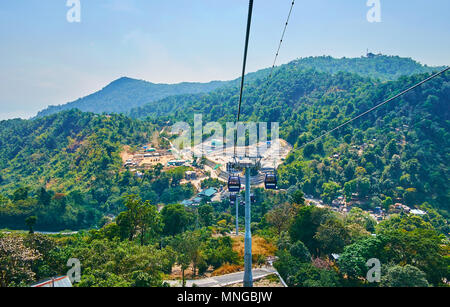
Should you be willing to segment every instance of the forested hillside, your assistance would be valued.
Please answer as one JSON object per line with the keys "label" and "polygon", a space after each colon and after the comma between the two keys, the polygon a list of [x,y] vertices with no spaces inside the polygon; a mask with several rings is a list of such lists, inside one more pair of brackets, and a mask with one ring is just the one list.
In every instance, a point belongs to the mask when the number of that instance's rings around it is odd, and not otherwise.
{"label": "forested hillside", "polygon": [[[320,141],[303,147],[308,141],[425,78],[425,73],[387,82],[346,72],[330,73],[302,67],[293,62],[278,68],[266,88],[265,70],[261,75],[251,74],[245,92],[245,100],[242,108],[243,120],[281,122],[281,136],[294,146],[294,150],[279,169],[280,187],[300,189],[329,203],[340,195],[367,208],[390,205],[399,202],[415,207],[436,208],[448,218],[450,192],[448,187],[449,169],[449,117],[450,77],[448,73]],[[202,113],[204,121],[234,122],[237,109],[238,86],[228,86],[206,94],[172,96],[131,111],[132,117],[151,120],[144,121],[121,115],[98,115],[72,110],[32,120],[12,120],[0,122],[0,224],[9,227],[24,227],[25,219],[32,215],[38,215],[38,226],[42,229],[80,228],[95,225],[101,216],[107,213],[118,214],[123,208],[123,196],[131,193],[156,203],[173,203],[190,197],[194,192],[192,185],[179,185],[180,173],[165,173],[158,169],[151,170],[141,179],[123,170],[120,154],[123,145],[138,146],[148,141],[152,131],[168,120],[193,122],[193,113]],[[318,63],[331,60],[326,58],[317,58]]]}
{"label": "forested hillside", "polygon": [[[294,87],[298,85],[300,78],[305,78],[305,84],[318,73],[327,73],[334,76],[343,73],[352,73],[364,78],[371,78],[375,82],[383,82],[397,79],[402,76],[408,76],[421,73],[429,73],[440,70],[442,68],[424,66],[409,58],[403,58],[396,56],[377,55],[373,57],[345,58],[338,59],[327,56],[302,58],[276,68],[275,74],[267,89],[267,96],[261,91],[257,92],[259,101],[256,101],[257,105],[250,105],[251,109],[257,107],[259,103],[267,102],[270,94],[279,91],[294,91]],[[129,112],[130,116],[137,118],[150,117],[154,119],[178,110],[182,113],[183,109],[190,106],[192,101],[199,101],[211,99],[224,99],[227,104],[229,99],[237,99],[233,95],[237,95],[239,84],[236,80],[226,88],[221,88],[206,94],[198,94],[171,96],[161,100],[152,102],[140,107],[134,108]],[[251,93],[262,88],[266,89],[267,79],[269,68],[248,74],[245,79],[250,88],[245,90]],[[313,91],[320,92],[321,89],[313,87],[318,83],[314,79],[309,87],[299,89],[296,95],[300,96]],[[288,96],[284,93],[279,93],[274,97],[283,99]],[[304,71],[314,71],[311,76],[305,76]],[[243,99],[249,99],[250,103],[255,101],[253,97]],[[338,80],[334,80],[337,86],[341,85]],[[276,78],[281,78],[279,83]],[[277,107],[277,102],[272,104]]]}
{"label": "forested hillside", "polygon": [[[447,182],[450,173],[446,162],[449,156],[449,110],[448,106],[450,94],[449,74],[447,73],[404,97],[359,120],[321,141],[293,152],[279,171],[283,188],[298,184],[306,193],[324,198],[328,203],[343,192],[349,198],[355,196],[369,207],[380,206],[384,200],[386,206],[392,202],[403,202],[412,206],[417,206],[427,203],[448,212],[450,191]],[[246,87],[245,98],[242,108],[243,120],[275,122],[280,122],[282,137],[298,148],[322,133],[369,109],[375,105],[426,78],[425,74],[403,77],[396,81],[384,82],[348,73],[332,74],[304,69],[295,65],[285,65],[277,70],[266,91],[264,80],[257,80]],[[159,103],[151,104],[132,111],[131,116],[139,118],[149,117],[153,119],[167,114],[174,120],[192,122],[194,113],[202,113],[205,121],[233,122],[237,110],[238,92],[236,87],[218,90],[206,95],[187,95],[167,98]]]}
{"label": "forested hillside", "polygon": [[[450,193],[448,182],[449,174],[448,160],[450,153],[450,128],[449,124],[450,114],[450,74],[447,73],[398,100],[393,102],[362,118],[320,141],[296,150],[288,157],[286,163],[279,169],[283,186],[298,185],[307,193],[319,196],[329,203],[342,193],[349,200],[356,198],[364,205],[371,208],[382,206],[387,208],[397,201],[413,207],[426,206],[430,205],[441,209],[448,216]],[[293,114],[280,120],[285,124],[284,136],[298,148],[322,132],[331,129],[382,101],[424,79],[427,75],[417,75],[403,78],[397,81],[379,85],[359,87],[347,92],[325,93],[322,97],[309,98],[296,105]]]}
{"label": "forested hillside", "polygon": [[150,102],[162,99],[169,96],[183,94],[204,93],[209,92],[227,84],[227,82],[215,81],[208,83],[183,83],[171,85],[172,84],[156,84],[144,81],[124,77],[114,81],[101,90],[88,96],[69,103],[57,106],[51,106],[44,110],[38,113],[37,117],[41,117],[59,112],[64,110],[77,109],[87,112],[91,112],[99,114],[104,113],[124,113],[135,107],[138,107]]}
{"label": "forested hillside", "polygon": [[[73,109],[100,114],[105,113],[128,113],[131,109],[140,107],[153,102],[158,104],[161,99],[174,96],[188,94],[205,94],[221,88],[239,86],[240,78],[230,81],[215,81],[208,83],[200,83],[160,84],[156,84],[145,81],[123,77],[111,83],[101,90],[90,95],[69,103],[50,107],[38,113],[38,118],[65,110]],[[384,81],[389,80],[394,80],[401,76],[419,73],[426,73],[438,69],[422,65],[411,59],[380,55],[372,57],[349,58],[336,59],[331,57],[310,57],[297,60],[281,66],[284,70],[286,65],[290,69],[313,69],[334,74],[340,72],[356,73],[362,76],[377,78]],[[247,74],[246,81],[250,83],[265,78],[269,73],[270,69],[263,69],[256,72]],[[162,107],[170,108],[170,100],[162,102],[168,103]]]}
{"label": "forested hillside", "polygon": [[395,80],[402,76],[407,76],[422,73],[429,73],[442,69],[442,67],[430,67],[419,63],[410,58],[403,58],[398,56],[372,55],[371,56],[358,58],[345,58],[337,59],[329,56],[315,57],[309,57],[294,61],[291,64],[298,67],[309,68],[324,72],[328,72],[334,74],[341,71],[346,72],[353,73],[382,80],[382,81]]}
{"label": "forested hillside", "polygon": [[[429,76],[427,72],[385,81],[360,67],[352,61],[348,69],[361,74],[335,71],[325,63],[331,59],[320,58],[314,68],[290,63],[279,67],[266,88],[267,70],[252,75],[247,82],[242,110],[242,121],[280,122],[280,135],[295,147],[278,170],[280,190],[251,189],[256,200],[252,206],[253,260],[254,265],[264,265],[269,257],[277,256],[274,266],[290,287],[408,287],[449,286],[449,209],[450,107],[450,73],[444,74],[410,93],[322,139],[309,144],[316,137]],[[0,233],[0,261],[4,264],[0,276],[0,286],[26,286],[45,277],[66,274],[68,258],[76,257],[83,263],[83,273],[78,287],[144,287],[167,286],[164,280],[209,277],[244,270],[244,237],[229,235],[234,232],[234,209],[227,196],[222,199],[203,199],[198,206],[183,206],[180,201],[194,198],[194,184],[182,182],[187,166],[166,168],[159,164],[145,170],[139,175],[123,167],[120,155],[124,145],[136,148],[148,143],[153,132],[176,121],[193,122],[194,113],[203,114],[203,121],[235,122],[239,89],[236,84],[210,93],[172,96],[131,111],[133,118],[125,115],[100,115],[71,110],[32,120],[0,121],[0,228],[9,228],[8,233]],[[382,278],[378,284],[367,279],[367,260],[376,258],[381,262]],[[393,211],[393,203],[400,203],[427,211],[423,216]],[[64,229],[82,230],[76,234],[40,235],[33,231],[59,231]],[[389,209],[379,222],[368,212],[375,207]],[[329,205],[342,194],[346,199],[345,210],[339,210]],[[202,188],[222,185],[215,179],[209,178],[199,183]],[[245,206],[239,206],[238,226],[243,230]],[[323,200],[325,206],[316,206],[305,194]],[[10,229],[27,229],[30,234],[10,233]]]}
{"label": "forested hillside", "polygon": [[160,169],[146,173],[145,178],[138,178],[130,172],[123,169],[120,155],[123,145],[136,146],[146,143],[149,139],[154,128],[151,124],[131,119],[123,115],[98,115],[72,110],[33,120],[12,120],[0,122],[0,223],[1,227],[24,228],[26,217],[37,216],[37,229],[44,230],[79,229],[95,226],[103,215],[108,213],[117,214],[124,209],[123,204],[123,196],[134,193],[154,202],[168,203],[181,200],[192,195],[194,189],[189,185],[179,186],[179,172],[162,173]]}

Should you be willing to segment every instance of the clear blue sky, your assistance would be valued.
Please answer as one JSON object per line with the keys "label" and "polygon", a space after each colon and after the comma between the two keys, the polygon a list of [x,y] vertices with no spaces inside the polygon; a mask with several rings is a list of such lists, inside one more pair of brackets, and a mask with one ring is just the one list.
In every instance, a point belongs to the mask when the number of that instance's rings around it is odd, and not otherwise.
{"label": "clear blue sky", "polygon": [[[183,81],[195,81],[226,80],[238,77],[241,66],[244,34],[248,4],[248,0],[81,0],[81,23],[68,23],[66,19],[66,0],[14,0],[0,2],[0,119],[31,116],[48,105],[68,102],[96,91],[118,77],[127,76],[159,83],[175,83]],[[361,56],[367,48],[374,52],[411,57],[427,65],[450,65],[450,0],[381,0],[382,23],[369,23],[366,18],[367,11],[366,0],[297,0],[279,60],[279,65],[300,57],[324,55],[355,57]],[[292,0],[255,0],[254,15],[248,64],[249,72],[270,66]]]}

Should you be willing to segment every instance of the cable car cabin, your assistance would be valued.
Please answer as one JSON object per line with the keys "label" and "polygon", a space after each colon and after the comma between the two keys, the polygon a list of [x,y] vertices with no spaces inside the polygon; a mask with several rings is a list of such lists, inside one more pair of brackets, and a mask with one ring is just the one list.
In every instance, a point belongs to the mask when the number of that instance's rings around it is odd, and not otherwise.
{"label": "cable car cabin", "polygon": [[251,203],[256,203],[256,198],[254,194],[251,194],[250,199],[251,199]]}
{"label": "cable car cabin", "polygon": [[278,179],[277,181],[277,176],[274,174],[266,174],[265,179],[265,187],[266,189],[275,190],[277,189]]}
{"label": "cable car cabin", "polygon": [[239,192],[240,192],[241,188],[241,184],[240,177],[238,176],[230,176],[228,180],[228,191],[232,193]]}
{"label": "cable car cabin", "polygon": [[237,194],[230,194],[230,200],[231,202],[235,202],[237,198]]}

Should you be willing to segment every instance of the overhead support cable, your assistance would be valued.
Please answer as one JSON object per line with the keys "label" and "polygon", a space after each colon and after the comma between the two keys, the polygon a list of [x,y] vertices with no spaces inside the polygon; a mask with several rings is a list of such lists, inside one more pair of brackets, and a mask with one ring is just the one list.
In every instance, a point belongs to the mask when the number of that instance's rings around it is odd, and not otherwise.
{"label": "overhead support cable", "polygon": [[[241,109],[243,94],[246,67],[248,50],[249,41],[251,26],[253,7],[253,0],[249,0],[249,8],[248,12],[247,25],[245,43],[244,53],[241,83],[239,101],[238,111],[237,118],[237,122],[235,123],[239,123],[240,119]],[[237,131],[235,132],[236,136],[234,142],[234,158],[236,158],[237,136]]]}
{"label": "overhead support cable", "polygon": [[448,67],[443,70],[437,73],[436,73],[422,81],[409,88],[394,96],[383,102],[378,104],[374,107],[353,118],[334,128],[324,133],[310,141],[304,144],[297,149],[301,149],[310,144],[315,142],[320,139],[336,131],[350,123],[376,110],[386,104],[402,96],[415,89],[437,77],[443,74],[448,71],[450,67]]}
{"label": "overhead support cable", "polygon": [[282,44],[283,43],[287,28],[290,20],[295,3],[295,0],[293,0],[291,4],[291,5],[287,19],[283,30],[281,38],[279,44],[271,70],[270,74],[269,75],[269,79],[270,79],[273,73],[281,48]]}
{"label": "overhead support cable", "polygon": [[264,101],[266,96],[269,84],[270,81],[273,75],[274,70],[276,66],[277,61],[282,45],[284,41],[285,36],[293,10],[295,4],[295,0],[293,0],[289,11],[287,19],[285,23],[283,31],[279,43],[270,72],[264,87],[264,92],[262,96],[262,102]]}

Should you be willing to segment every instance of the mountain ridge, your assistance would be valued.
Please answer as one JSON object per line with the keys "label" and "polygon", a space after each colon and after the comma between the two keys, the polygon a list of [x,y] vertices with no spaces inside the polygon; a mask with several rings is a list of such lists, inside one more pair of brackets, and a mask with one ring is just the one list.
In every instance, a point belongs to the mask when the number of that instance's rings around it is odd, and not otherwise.
{"label": "mountain ridge", "polygon": [[42,117],[66,110],[77,109],[84,112],[103,113],[125,113],[131,107],[137,107],[146,103],[164,98],[168,96],[183,94],[190,94],[208,92],[227,84],[227,81],[212,81],[207,83],[193,82],[185,82],[174,84],[153,83],[144,80],[136,79],[124,76],[113,81],[108,84],[100,90],[91,94],[68,103],[54,106],[50,106],[36,114],[36,118]]}
{"label": "mountain ridge", "polygon": [[[450,73],[446,73],[395,101],[304,148],[301,147],[315,137],[368,110],[378,103],[425,79],[429,74],[419,74],[387,82],[346,72],[330,73],[293,65],[284,65],[277,69],[268,84],[257,74],[249,78],[242,107],[242,121],[280,122],[280,137],[294,145],[294,149],[278,170],[280,188],[297,188],[329,203],[341,194],[351,201],[354,195],[364,208],[389,207],[389,203],[395,201],[416,208],[435,208],[448,219],[449,199],[447,179],[449,172],[446,160],[449,155],[450,112],[448,105],[450,94]],[[133,193],[155,203],[181,200],[191,193],[189,189],[170,190],[167,178],[160,182],[142,180],[123,170],[120,155],[123,146],[139,146],[149,141],[151,132],[176,121],[185,121],[192,124],[194,114],[203,113],[203,121],[234,122],[239,88],[237,84],[231,88],[221,88],[208,94],[184,95],[168,97],[137,113],[131,118],[123,114],[102,115],[76,110],[70,110],[37,119],[0,121],[0,215],[0,222],[9,225],[41,209],[36,203],[22,202],[28,192],[36,194],[43,188],[54,192],[56,210],[64,211],[67,220],[57,226],[62,228],[91,225],[95,220],[94,215],[106,213],[118,213],[123,195]],[[70,206],[58,200],[62,194],[71,196]],[[53,227],[55,223],[40,216],[41,221]],[[123,78],[116,82],[127,84],[128,78]],[[52,212],[53,207],[48,207],[44,212]]]}
{"label": "mountain ridge", "polygon": [[[42,117],[65,110],[78,109],[85,112],[102,113],[128,113],[132,110],[173,96],[184,95],[206,94],[223,88],[239,86],[240,78],[228,81],[212,81],[207,83],[193,82],[183,82],[175,84],[154,83],[144,80],[136,79],[124,76],[111,82],[100,90],[89,95],[68,103],[55,106],[50,106],[38,113],[36,117]],[[355,73],[364,77],[369,77],[383,81],[395,80],[404,75],[411,75],[421,73],[429,73],[442,67],[431,67],[421,64],[410,58],[404,58],[397,56],[373,55],[369,57],[349,58],[334,58],[330,56],[324,56],[300,58],[274,68],[278,70],[288,67],[295,69],[311,69],[332,74],[343,72]],[[246,83],[264,79],[271,72],[270,67],[246,74]]]}

